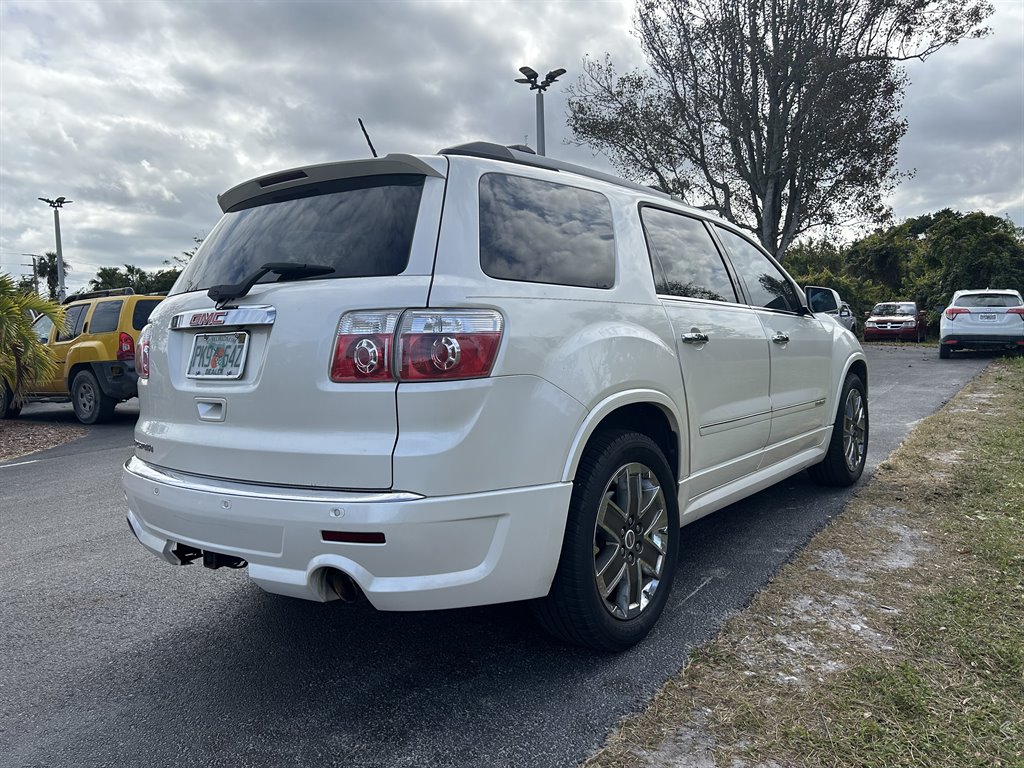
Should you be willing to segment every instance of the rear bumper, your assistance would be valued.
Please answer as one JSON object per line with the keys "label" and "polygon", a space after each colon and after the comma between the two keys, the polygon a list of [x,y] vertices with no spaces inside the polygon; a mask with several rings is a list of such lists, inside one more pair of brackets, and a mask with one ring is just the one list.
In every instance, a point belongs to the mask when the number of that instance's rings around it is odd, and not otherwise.
{"label": "rear bumper", "polygon": [[864,341],[890,340],[905,341],[915,341],[919,335],[916,328],[883,329],[877,328],[872,328],[865,326],[864,331]]}
{"label": "rear bumper", "polygon": [[1019,334],[947,334],[940,339],[940,344],[955,349],[1024,349],[1024,333]]}
{"label": "rear bumper", "polygon": [[106,395],[116,400],[121,401],[136,397],[138,392],[138,379],[133,360],[128,361],[98,362],[92,364],[92,368],[97,377],[99,385]]}
{"label": "rear bumper", "polygon": [[[229,483],[163,470],[134,457],[125,464],[122,481],[129,505],[128,520],[137,538],[148,550],[177,565],[176,544],[246,559],[249,576],[266,591],[317,601],[335,599],[324,580],[325,569],[336,568],[354,579],[374,607],[383,610],[431,610],[497,603],[539,597],[547,594],[558,562],[572,485],[564,483],[446,497],[422,497],[411,494],[325,491]],[[324,542],[322,531],[384,534],[384,544]]]}

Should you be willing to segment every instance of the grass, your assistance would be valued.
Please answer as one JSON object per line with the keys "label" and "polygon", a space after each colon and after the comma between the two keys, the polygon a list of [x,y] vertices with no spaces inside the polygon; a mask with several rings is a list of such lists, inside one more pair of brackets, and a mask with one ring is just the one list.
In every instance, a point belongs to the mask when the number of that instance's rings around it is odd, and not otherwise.
{"label": "grass", "polygon": [[604,749],[587,761],[588,768],[660,765],[886,767],[1024,768],[1024,358],[997,360],[941,411],[921,423],[855,498],[851,505],[762,591],[745,611],[728,622],[716,641],[694,653],[688,666],[662,689],[645,712],[623,721]]}

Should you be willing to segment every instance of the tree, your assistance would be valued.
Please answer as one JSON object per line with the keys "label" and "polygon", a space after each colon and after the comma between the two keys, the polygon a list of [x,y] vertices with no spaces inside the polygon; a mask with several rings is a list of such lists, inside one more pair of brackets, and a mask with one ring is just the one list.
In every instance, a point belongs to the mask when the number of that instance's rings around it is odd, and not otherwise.
{"label": "tree", "polygon": [[[47,251],[41,259],[37,262],[36,267],[37,273],[39,277],[45,280],[47,287],[49,299],[54,302],[57,298],[58,282],[58,277],[57,256],[56,252]],[[65,274],[72,271],[71,265],[65,260],[64,265]]]}
{"label": "tree", "polygon": [[89,284],[92,290],[103,290],[129,287],[136,293],[144,293],[165,292],[170,290],[180,273],[177,269],[162,270],[150,273],[135,265],[125,264],[123,270],[119,267],[101,267]]}
{"label": "tree", "polygon": [[6,385],[13,394],[13,406],[0,396],[4,403],[4,410],[17,410],[25,393],[32,390],[36,382],[52,377],[56,370],[56,363],[50,355],[50,349],[37,338],[32,329],[33,313],[46,315],[57,324],[63,322],[64,311],[60,306],[39,296],[34,292],[20,291],[9,274],[0,274],[0,387]]}
{"label": "tree", "polygon": [[578,143],[596,146],[626,175],[641,181],[656,180],[661,187],[752,232],[767,249],[780,257],[797,236],[813,227],[832,227],[858,218],[878,223],[889,216],[884,199],[902,177],[895,167],[899,142],[908,127],[899,114],[905,78],[898,62],[926,58],[946,46],[988,33],[978,25],[993,11],[988,0],[639,0],[635,27],[651,70],[618,75],[610,59],[585,61],[583,77],[570,89],[569,124]]}
{"label": "tree", "polygon": [[170,265],[179,272],[187,266],[202,244],[205,238],[202,236],[193,236],[193,246],[187,250],[181,252],[181,254],[164,261],[164,265]]}

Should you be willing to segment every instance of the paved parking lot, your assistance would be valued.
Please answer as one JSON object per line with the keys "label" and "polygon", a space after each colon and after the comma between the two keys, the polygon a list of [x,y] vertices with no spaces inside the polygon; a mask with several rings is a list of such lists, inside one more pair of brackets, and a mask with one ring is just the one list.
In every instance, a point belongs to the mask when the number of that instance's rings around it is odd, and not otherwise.
{"label": "paved parking lot", "polygon": [[[263,593],[247,581],[244,572],[169,567],[140,548],[127,529],[119,468],[131,452],[133,405],[121,406],[113,423],[92,429],[86,439],[0,466],[0,649],[0,763],[15,766],[152,766],[182,763],[209,766],[572,766],[601,744],[620,716],[643,706],[662,682],[683,666],[692,648],[712,637],[726,615],[742,608],[756,590],[844,505],[852,490],[821,489],[798,476],[684,529],[681,569],[668,608],[649,640],[621,656],[603,656],[554,644],[538,632],[522,604],[432,613],[383,614],[365,607],[300,602]],[[869,346],[872,427],[868,474],[899,444],[913,424],[935,411],[989,362],[984,355],[939,361],[934,347]],[[74,422],[69,405],[27,406],[23,419]]]}

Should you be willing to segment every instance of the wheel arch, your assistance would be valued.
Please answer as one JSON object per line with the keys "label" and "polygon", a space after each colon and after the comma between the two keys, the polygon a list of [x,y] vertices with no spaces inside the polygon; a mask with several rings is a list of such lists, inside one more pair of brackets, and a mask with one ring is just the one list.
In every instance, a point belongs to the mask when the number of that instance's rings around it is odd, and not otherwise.
{"label": "wheel arch", "polygon": [[571,445],[562,476],[562,482],[569,482],[574,479],[582,456],[593,437],[606,428],[619,428],[632,430],[647,435],[660,447],[678,482],[683,473],[683,448],[686,423],[670,397],[655,390],[631,390],[608,397],[592,409],[580,427]]}

